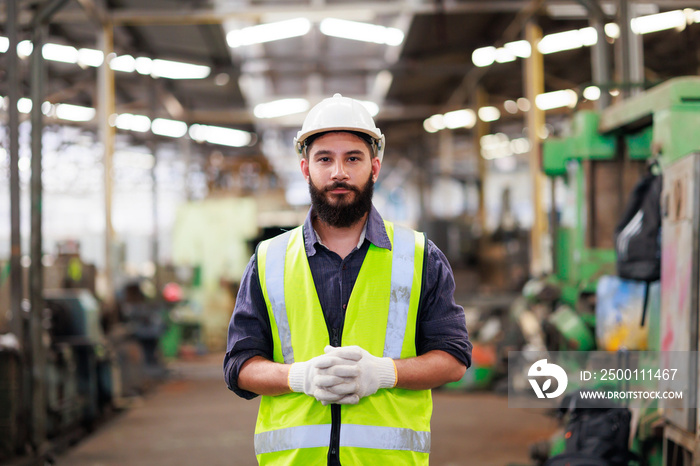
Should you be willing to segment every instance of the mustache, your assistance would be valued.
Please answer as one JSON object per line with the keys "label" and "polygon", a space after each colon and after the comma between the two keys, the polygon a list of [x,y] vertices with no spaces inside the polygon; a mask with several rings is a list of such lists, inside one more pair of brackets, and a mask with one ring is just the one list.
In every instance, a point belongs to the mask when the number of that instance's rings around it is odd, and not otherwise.
{"label": "mustache", "polygon": [[335,182],[323,189],[327,192],[337,189],[345,189],[353,191],[359,194],[360,190],[360,189],[347,183],[343,182]]}

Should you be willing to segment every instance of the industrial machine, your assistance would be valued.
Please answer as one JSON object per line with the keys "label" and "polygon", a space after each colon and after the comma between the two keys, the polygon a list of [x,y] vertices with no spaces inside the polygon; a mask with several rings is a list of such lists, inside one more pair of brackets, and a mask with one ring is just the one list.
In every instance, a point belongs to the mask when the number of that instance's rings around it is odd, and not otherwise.
{"label": "industrial machine", "polygon": [[[614,228],[628,193],[650,160],[658,161],[663,175],[660,303],[649,302],[647,349],[661,351],[698,351],[698,310],[700,283],[700,77],[675,78],[600,112],[580,111],[574,116],[570,137],[546,141],[542,160],[547,176],[564,178],[569,193],[560,220],[554,229],[555,255],[555,272],[552,280],[562,289],[561,300],[581,314],[601,275],[615,275]],[[700,417],[692,399],[688,407],[662,410],[651,407],[641,412],[636,430],[638,443],[662,442],[662,452],[647,457],[648,464],[687,465],[700,463]],[[687,367],[692,392],[697,399],[699,374],[697,365]]]}

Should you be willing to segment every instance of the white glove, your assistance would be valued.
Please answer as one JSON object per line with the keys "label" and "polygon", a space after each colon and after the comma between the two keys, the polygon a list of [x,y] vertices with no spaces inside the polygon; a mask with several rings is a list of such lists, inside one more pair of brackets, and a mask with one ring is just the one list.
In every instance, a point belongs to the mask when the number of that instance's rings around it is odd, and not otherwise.
{"label": "white glove", "polygon": [[[397,379],[396,367],[393,359],[386,357],[377,357],[358,346],[334,347],[327,346],[325,350],[326,354],[347,360],[354,360],[359,357],[356,363],[359,374],[352,380],[348,380],[331,387],[324,388],[324,390],[333,393],[341,391],[345,393],[344,397],[335,402],[343,404],[356,404],[360,398],[374,394],[381,388],[392,388],[396,385]],[[357,395],[357,401],[353,402],[353,395]],[[349,391],[354,385],[354,390]]]}
{"label": "white glove", "polygon": [[356,385],[346,383],[355,379],[359,372],[356,361],[360,359],[360,354],[347,353],[349,354],[343,356],[324,354],[305,362],[296,362],[291,365],[288,376],[288,386],[294,392],[302,392],[323,402],[328,403],[336,402],[351,394]]}

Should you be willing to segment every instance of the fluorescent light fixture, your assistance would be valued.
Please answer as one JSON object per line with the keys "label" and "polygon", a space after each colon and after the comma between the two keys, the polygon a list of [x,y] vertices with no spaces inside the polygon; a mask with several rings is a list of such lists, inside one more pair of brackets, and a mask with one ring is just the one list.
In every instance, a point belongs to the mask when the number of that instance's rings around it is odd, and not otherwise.
{"label": "fluorescent light fixture", "polygon": [[508,50],[502,47],[497,49],[496,50],[496,56],[495,61],[499,63],[505,63],[515,61],[516,57],[515,55]]}
{"label": "fluorescent light fixture", "polygon": [[9,48],[9,39],[6,37],[0,36],[0,53],[6,53]]}
{"label": "fluorescent light fixture", "polygon": [[152,71],[153,66],[153,62],[150,58],[146,57],[139,57],[135,59],[135,69],[137,73],[144,75],[150,75]]}
{"label": "fluorescent light fixture", "polygon": [[575,49],[595,44],[597,41],[597,31],[591,27],[581,29],[562,32],[548,35],[542,38],[538,45],[538,50],[543,54],[548,54],[562,51]]}
{"label": "fluorescent light fixture", "polygon": [[497,52],[496,48],[492,46],[485,47],[479,48],[473,51],[472,56],[472,61],[475,66],[480,67],[484,67],[489,66],[495,62],[496,58]]}
{"label": "fluorescent light fixture", "polygon": [[226,38],[228,45],[232,48],[256,44],[302,36],[308,33],[311,27],[310,21],[304,17],[253,26],[231,31],[227,34]]}
{"label": "fluorescent light fixture", "polygon": [[375,117],[379,112],[379,107],[375,102],[369,101],[363,101],[365,100],[359,102],[365,107],[372,117]]}
{"label": "fluorescent light fixture", "polygon": [[235,147],[242,147],[250,144],[252,138],[250,133],[245,131],[235,129],[213,126],[195,124],[190,126],[189,133],[190,137],[196,141]]}
{"label": "fluorescent light fixture", "polygon": [[517,106],[520,111],[525,112],[529,111],[531,109],[531,105],[530,101],[526,98],[524,97],[520,97],[522,98],[518,98],[516,102]]}
{"label": "fluorescent light fixture", "polygon": [[159,77],[171,79],[202,79],[208,77],[211,72],[211,68],[207,66],[174,61],[158,59],[154,59],[152,62],[152,68],[151,75],[154,77]]}
{"label": "fluorescent light fixture", "polygon": [[432,133],[442,130],[446,128],[443,114],[435,114],[430,117],[424,121],[424,128],[427,132]]}
{"label": "fluorescent light fixture", "polygon": [[33,50],[33,43],[29,40],[24,40],[19,42],[17,46],[17,53],[20,58],[27,58],[32,54]]}
{"label": "fluorescent light fixture", "polygon": [[90,121],[95,117],[96,111],[94,108],[68,104],[57,104],[55,107],[55,114],[57,118],[65,120],[80,122]]}
{"label": "fluorescent light fixture", "polygon": [[485,122],[489,122],[496,121],[500,118],[501,114],[499,109],[493,106],[486,106],[478,109],[478,115],[481,120]]}
{"label": "fluorescent light fixture", "polygon": [[306,99],[300,98],[290,98],[288,99],[282,99],[256,105],[254,109],[254,114],[256,118],[266,119],[279,117],[303,112],[309,109],[309,103]]}
{"label": "fluorescent light fixture", "polygon": [[98,67],[102,65],[104,61],[104,55],[102,51],[93,49],[82,48],[78,50],[78,64],[85,66]]}
{"label": "fluorescent light fixture", "polygon": [[109,63],[110,68],[115,71],[128,72],[134,72],[136,68],[136,63],[134,58],[130,55],[122,55],[111,59]]}
{"label": "fluorescent light fixture", "polygon": [[44,59],[54,61],[74,64],[78,63],[79,54],[76,47],[50,43],[45,43],[42,48],[42,55]]}
{"label": "fluorescent light fixture", "polygon": [[692,15],[692,17],[695,23],[700,23],[700,11],[694,11]]}
{"label": "fluorescent light fixture", "polygon": [[155,118],[151,124],[151,131],[157,135],[178,138],[184,136],[187,132],[187,125],[185,122],[174,120],[159,118]]}
{"label": "fluorescent light fixture", "polygon": [[528,138],[517,138],[510,141],[510,147],[511,151],[515,154],[524,154],[530,151],[531,147]]}
{"label": "fluorescent light fixture", "polygon": [[52,102],[44,101],[41,106],[41,111],[43,114],[47,116],[51,116],[54,109],[54,105],[50,103]]}
{"label": "fluorescent light fixture", "polygon": [[583,97],[588,100],[593,101],[597,100],[599,99],[601,95],[601,91],[599,87],[595,86],[587,86],[583,91]]}
{"label": "fluorescent light fixture", "polygon": [[535,102],[538,108],[542,110],[547,110],[564,107],[573,107],[577,104],[578,97],[575,91],[568,89],[541,94],[536,96],[536,100]]}
{"label": "fluorescent light fixture", "polygon": [[618,24],[616,23],[607,23],[604,27],[605,34],[610,38],[612,39],[616,39],[620,37],[620,28]]}
{"label": "fluorescent light fixture", "polygon": [[636,17],[631,20],[631,28],[634,33],[639,34],[646,34],[674,28],[685,28],[687,22],[685,13],[679,9],[671,11],[645,16]]}
{"label": "fluorescent light fixture", "polygon": [[506,100],[504,103],[504,108],[507,112],[511,114],[515,114],[518,112],[518,108],[517,103],[513,100]]}
{"label": "fluorescent light fixture", "polygon": [[125,113],[117,116],[115,123],[115,126],[120,129],[138,132],[145,132],[150,130],[151,126],[151,121],[148,117],[141,115],[136,115]]}
{"label": "fluorescent light fixture", "polygon": [[504,48],[517,57],[524,58],[528,58],[531,54],[531,47],[530,43],[526,40],[519,40],[517,41],[511,42],[504,44]]}
{"label": "fluorescent light fixture", "polygon": [[469,109],[463,109],[449,112],[444,114],[444,126],[450,129],[454,129],[464,127],[470,129],[476,124],[476,116],[473,110]]}
{"label": "fluorescent light fixture", "polygon": [[381,26],[367,23],[331,18],[326,18],[320,22],[320,31],[325,35],[329,36],[393,46],[400,45],[404,39],[404,34],[400,29]]}
{"label": "fluorescent light fixture", "polygon": [[17,107],[19,112],[22,113],[27,114],[31,112],[33,105],[32,101],[28,98],[20,98],[17,102]]}
{"label": "fluorescent light fixture", "polygon": [[480,140],[481,154],[484,159],[491,160],[512,155],[514,153],[511,149],[511,143],[508,137],[503,133],[497,133],[482,136]]}

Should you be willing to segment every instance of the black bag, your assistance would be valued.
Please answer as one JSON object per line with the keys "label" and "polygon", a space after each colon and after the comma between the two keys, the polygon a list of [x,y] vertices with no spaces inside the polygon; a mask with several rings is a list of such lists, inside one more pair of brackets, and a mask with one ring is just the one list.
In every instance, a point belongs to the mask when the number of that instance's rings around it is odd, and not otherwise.
{"label": "black bag", "polygon": [[615,248],[617,259],[617,272],[619,277],[624,279],[642,281],[647,283],[645,292],[641,325],[644,325],[649,291],[649,284],[660,279],[661,271],[661,206],[662,176],[653,174],[651,165],[649,174],[642,179],[635,187],[626,206],[620,221],[615,230]]}
{"label": "black bag", "polygon": [[550,458],[544,466],[627,466],[629,461],[638,459],[634,453],[630,452],[628,447],[630,432],[631,411],[627,408],[609,407],[598,400],[594,402],[582,399],[578,393],[573,393],[565,398],[560,411],[569,413],[569,418],[565,431],[565,452]]}
{"label": "black bag", "polygon": [[660,244],[662,176],[649,173],[635,187],[626,206],[620,221],[615,230],[615,248],[617,256],[617,270],[620,278],[649,282],[655,281],[660,278]]}

